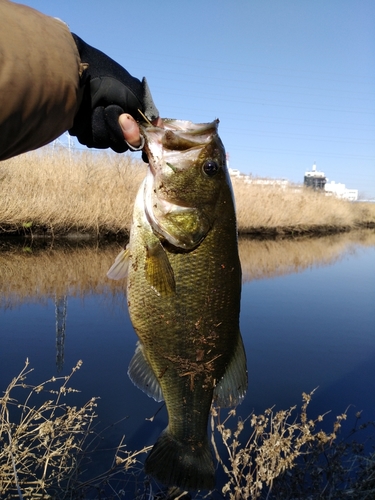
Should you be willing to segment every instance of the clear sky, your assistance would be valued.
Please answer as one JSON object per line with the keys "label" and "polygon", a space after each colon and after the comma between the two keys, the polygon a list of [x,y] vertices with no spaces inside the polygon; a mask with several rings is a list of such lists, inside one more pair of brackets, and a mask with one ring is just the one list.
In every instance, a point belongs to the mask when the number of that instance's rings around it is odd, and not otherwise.
{"label": "clear sky", "polygon": [[47,14],[61,18],[81,38],[110,56],[139,78],[146,76],[161,116],[201,122],[220,118],[219,132],[229,155],[230,167],[262,177],[284,178],[294,182],[302,182],[305,170],[310,170],[314,162],[330,180],[345,183],[347,188],[358,189],[362,197],[375,197],[375,0],[106,0],[24,0],[23,2]]}

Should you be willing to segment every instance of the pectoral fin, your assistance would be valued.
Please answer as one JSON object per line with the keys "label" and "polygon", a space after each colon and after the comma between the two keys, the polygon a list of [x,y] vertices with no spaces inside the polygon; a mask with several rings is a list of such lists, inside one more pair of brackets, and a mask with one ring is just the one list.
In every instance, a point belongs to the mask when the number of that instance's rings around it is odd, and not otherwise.
{"label": "pectoral fin", "polygon": [[240,332],[239,332],[235,351],[223,377],[216,386],[214,390],[214,395],[213,399],[215,404],[219,407],[230,407],[235,406],[242,402],[245,396],[247,388],[247,367],[246,356],[242,339]]}
{"label": "pectoral fin", "polygon": [[148,396],[153,398],[159,402],[164,400],[161,388],[157,378],[152,368],[146,359],[142,344],[138,342],[135,353],[129,365],[128,371],[128,375],[132,382],[140,389],[145,392]]}
{"label": "pectoral fin", "polygon": [[127,277],[129,265],[129,251],[127,247],[121,251],[116,258],[114,263],[111,267],[107,273],[107,277],[111,279],[118,280]]}
{"label": "pectoral fin", "polygon": [[159,240],[157,243],[147,246],[147,253],[145,267],[146,278],[154,291],[160,296],[164,296],[175,292],[175,283],[174,274],[167,255]]}

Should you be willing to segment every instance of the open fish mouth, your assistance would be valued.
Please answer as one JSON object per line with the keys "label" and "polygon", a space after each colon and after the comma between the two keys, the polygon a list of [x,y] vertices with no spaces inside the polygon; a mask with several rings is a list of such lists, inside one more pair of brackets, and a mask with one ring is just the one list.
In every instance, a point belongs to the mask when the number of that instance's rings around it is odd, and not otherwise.
{"label": "open fish mouth", "polygon": [[212,134],[216,132],[219,123],[218,119],[208,123],[195,124],[189,121],[167,119],[163,119],[163,127],[159,127],[147,124],[139,126],[145,141],[145,145],[144,149],[148,156],[155,160],[149,162],[149,167],[154,175],[164,166],[166,165],[173,169],[173,165],[167,161],[169,152],[173,155],[179,152],[191,150],[192,155],[196,150],[197,154],[203,146],[211,141]]}

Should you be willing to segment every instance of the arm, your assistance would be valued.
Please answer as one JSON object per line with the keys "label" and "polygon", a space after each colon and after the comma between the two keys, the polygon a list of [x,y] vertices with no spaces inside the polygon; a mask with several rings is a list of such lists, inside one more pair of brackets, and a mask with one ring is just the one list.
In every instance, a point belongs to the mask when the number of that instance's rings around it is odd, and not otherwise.
{"label": "arm", "polygon": [[0,0],[0,160],[40,147],[53,140],[71,127],[82,97],[82,89],[79,84],[82,68],[78,51],[68,27],[61,21],[44,15],[31,8],[4,0]]}
{"label": "arm", "polygon": [[143,145],[135,119],[141,119],[139,108],[151,122],[161,123],[145,79],[141,82],[110,58],[71,33],[66,24],[28,7],[5,0],[0,1],[0,161],[49,143],[67,130],[87,147],[110,148],[117,152],[123,152],[130,148],[138,151]]}

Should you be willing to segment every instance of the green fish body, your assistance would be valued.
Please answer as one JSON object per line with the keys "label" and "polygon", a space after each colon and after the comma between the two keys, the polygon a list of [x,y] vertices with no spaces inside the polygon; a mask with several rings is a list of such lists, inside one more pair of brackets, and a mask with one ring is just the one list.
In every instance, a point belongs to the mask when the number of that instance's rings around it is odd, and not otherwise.
{"label": "green fish body", "polygon": [[239,328],[241,281],[241,268],[238,254],[236,220],[232,189],[226,165],[224,148],[217,133],[217,122],[197,125],[180,121],[166,121],[164,128],[145,127],[143,131],[150,168],[136,198],[129,244],[122,256],[109,273],[116,278],[126,270],[128,307],[132,323],[140,341],[129,367],[129,376],[138,387],[159,401],[164,399],[170,422],[155,444],[145,462],[145,471],[166,485],[189,489],[207,489],[215,487],[214,468],[207,433],[208,418],[212,402],[221,407],[235,406],[243,399],[247,386],[246,358]]}

